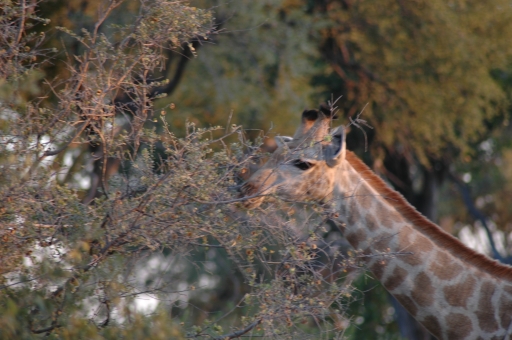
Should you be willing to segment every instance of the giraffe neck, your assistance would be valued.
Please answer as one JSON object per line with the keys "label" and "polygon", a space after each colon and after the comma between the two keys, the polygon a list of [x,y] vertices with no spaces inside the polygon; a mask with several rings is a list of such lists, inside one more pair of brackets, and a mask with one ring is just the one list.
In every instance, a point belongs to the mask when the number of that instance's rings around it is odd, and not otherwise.
{"label": "giraffe neck", "polygon": [[391,189],[355,156],[347,152],[347,160],[338,166],[338,177],[333,192],[333,202],[340,213],[340,220],[346,224],[344,235],[353,247],[364,252],[366,265],[391,294],[422,324],[435,336],[442,339],[466,339],[499,337],[506,338],[512,334],[512,268],[501,265],[473,251],[429,221],[408,204],[402,196]]}

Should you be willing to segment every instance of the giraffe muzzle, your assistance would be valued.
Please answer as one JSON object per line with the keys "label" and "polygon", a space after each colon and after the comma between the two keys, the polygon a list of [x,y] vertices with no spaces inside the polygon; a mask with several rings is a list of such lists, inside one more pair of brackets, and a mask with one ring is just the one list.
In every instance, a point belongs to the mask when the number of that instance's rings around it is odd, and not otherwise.
{"label": "giraffe muzzle", "polygon": [[260,189],[256,186],[250,183],[245,183],[240,189],[240,198],[248,198],[242,202],[243,206],[246,208],[255,208],[259,206],[260,206],[264,199],[263,195],[262,197],[258,195],[261,194]]}

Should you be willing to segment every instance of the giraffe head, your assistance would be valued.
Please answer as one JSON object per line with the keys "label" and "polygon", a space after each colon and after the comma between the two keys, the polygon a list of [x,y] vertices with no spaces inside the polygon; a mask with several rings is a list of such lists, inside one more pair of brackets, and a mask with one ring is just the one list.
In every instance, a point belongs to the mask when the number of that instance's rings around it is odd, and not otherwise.
{"label": "giraffe head", "polygon": [[320,110],[305,110],[302,114],[302,123],[293,137],[276,137],[278,147],[266,164],[254,173],[250,177],[242,188],[242,193],[246,196],[254,196],[245,201],[245,207],[258,207],[262,202],[266,195],[275,194],[286,199],[301,201],[307,199],[311,199],[322,202],[332,193],[337,165],[345,159],[345,131],[343,125],[330,133],[331,120],[334,118],[330,109],[321,106]]}

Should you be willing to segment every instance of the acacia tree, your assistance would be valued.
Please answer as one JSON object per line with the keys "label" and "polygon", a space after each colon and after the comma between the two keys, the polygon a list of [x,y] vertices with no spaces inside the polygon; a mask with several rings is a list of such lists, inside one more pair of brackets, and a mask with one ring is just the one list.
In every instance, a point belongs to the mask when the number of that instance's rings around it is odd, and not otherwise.
{"label": "acacia tree", "polygon": [[[343,334],[350,319],[344,312],[345,302],[351,298],[350,280],[341,280],[359,267],[358,254],[342,255],[331,245],[339,239],[324,240],[326,216],[321,208],[309,203],[275,202],[265,207],[264,215],[241,211],[236,188],[247,164],[259,156],[257,144],[248,143],[240,126],[202,128],[187,122],[182,138],[172,132],[165,119],[172,106],[155,113],[154,104],[169,81],[158,77],[165,69],[167,49],[180,54],[184,45],[193,50],[192,41],[207,40],[215,31],[211,12],[192,7],[185,2],[153,1],[104,1],[97,7],[95,24],[78,32],[66,27],[55,28],[67,34],[75,44],[72,50],[63,49],[64,59],[44,46],[48,20],[38,16],[43,2],[14,2],[2,1],[0,68],[2,73],[0,109],[0,226],[0,337],[23,339],[46,336],[54,339],[97,338],[167,339],[172,338],[235,338],[250,332],[272,338],[307,337],[317,338]],[[208,291],[221,288],[227,272],[242,279],[232,294],[211,304]],[[45,63],[63,64],[67,76],[43,80]],[[150,296],[159,306],[148,315],[136,309],[138,298]],[[80,167],[100,175],[95,183],[80,175]],[[86,190],[96,184],[100,194],[90,198]],[[155,130],[154,120],[162,122],[159,133]],[[124,23],[114,21],[121,11]],[[116,164],[117,171],[110,171],[109,163]]]}

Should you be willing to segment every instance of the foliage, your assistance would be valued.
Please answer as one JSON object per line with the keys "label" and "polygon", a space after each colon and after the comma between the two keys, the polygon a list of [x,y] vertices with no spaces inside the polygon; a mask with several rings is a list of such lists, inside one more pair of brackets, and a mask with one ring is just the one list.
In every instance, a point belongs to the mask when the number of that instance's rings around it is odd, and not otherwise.
{"label": "foliage", "polygon": [[[5,58],[16,66],[5,68],[6,80],[1,90],[14,92],[12,96],[3,96],[0,102],[1,133],[0,138],[0,238],[0,337],[22,339],[46,336],[53,339],[101,339],[232,338],[250,332],[270,338],[329,338],[343,333],[349,322],[343,311],[351,295],[350,280],[345,281],[347,268],[359,268],[358,253],[349,256],[330,246],[338,240],[323,241],[326,216],[320,207],[310,203],[273,202],[260,214],[240,210],[236,188],[240,181],[237,174],[259,157],[258,144],[249,143],[240,126],[200,128],[193,122],[186,123],[181,138],[172,132],[166,121],[167,108],[155,114],[154,101],[162,96],[155,90],[165,85],[166,80],[156,77],[166,66],[164,49],[178,51],[195,39],[206,39],[213,31],[211,12],[192,8],[186,2],[140,1],[137,14],[127,23],[115,22],[116,12],[128,8],[124,1],[105,1],[98,9],[95,24],[78,32],[70,27],[56,27],[79,46],[64,59],[52,59],[69,77],[41,82],[28,76],[27,70],[48,71],[31,56],[17,59],[16,55],[30,47],[36,57],[45,53],[41,41],[32,41],[32,31],[45,30],[36,22],[49,23],[37,17],[38,5],[5,1],[4,22],[13,28],[5,32],[2,48],[10,53]],[[84,172],[99,169],[98,197],[87,200]],[[238,286],[223,299],[213,300],[209,290],[221,289],[223,284]],[[21,86],[25,81],[37,84],[45,98],[35,98]],[[158,302],[158,307],[146,313],[139,308],[144,297]],[[155,132],[155,121],[160,123],[161,134]],[[112,163],[117,171],[110,172]]]}
{"label": "foliage", "polygon": [[[353,2],[324,1],[312,9],[330,21],[323,31],[322,50],[343,83],[342,90],[346,97],[346,106],[352,106],[348,114],[353,114],[366,104],[365,115],[375,127],[380,141],[388,148],[392,148],[394,142],[407,146],[427,165],[427,157],[450,156],[473,154],[468,143],[478,140],[485,131],[485,123],[497,117],[503,117],[507,102],[507,94],[496,79],[496,71],[508,68],[512,52],[507,42],[512,35],[511,11],[501,9],[507,6],[506,2],[495,1],[489,6],[469,1],[450,2],[438,1],[424,1],[409,3],[392,1],[375,4],[369,1]],[[391,131],[401,131],[400,135]]]}
{"label": "foliage", "polygon": [[[245,126],[253,128],[257,127],[266,130],[279,126],[279,134],[292,134],[297,126],[289,123],[296,120],[298,114],[308,107],[317,107],[320,101],[325,101],[326,97],[315,96],[318,90],[310,86],[310,80],[315,74],[324,72],[325,66],[315,64],[320,56],[315,43],[310,37],[316,29],[315,24],[306,15],[300,6],[288,7],[280,0],[250,1],[244,0],[231,2],[207,1],[194,1],[204,7],[213,7],[216,13],[216,17],[223,26],[218,35],[214,36],[210,45],[207,41],[202,47],[206,52],[199,54],[197,60],[189,66],[187,73],[176,92],[175,97],[180,99],[175,114],[170,118],[173,126],[182,126],[183,117],[192,117],[197,122],[206,122],[210,124],[223,124],[226,115],[231,112],[234,120]],[[165,98],[158,106],[169,103]],[[196,96],[198,90],[202,95]]]}

